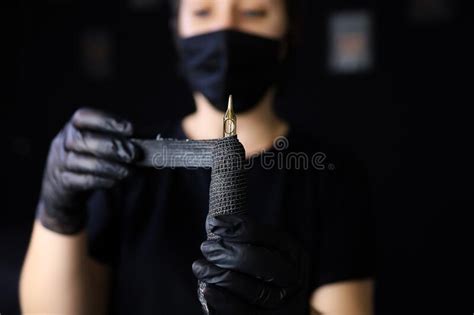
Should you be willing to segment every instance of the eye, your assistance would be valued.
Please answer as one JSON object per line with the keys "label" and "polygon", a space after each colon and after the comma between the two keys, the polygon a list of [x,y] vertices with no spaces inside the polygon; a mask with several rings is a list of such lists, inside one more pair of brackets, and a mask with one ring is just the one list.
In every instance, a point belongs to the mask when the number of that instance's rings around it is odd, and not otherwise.
{"label": "eye", "polygon": [[266,16],[267,15],[267,11],[263,9],[247,9],[242,11],[242,15],[245,17],[252,18],[261,18]]}
{"label": "eye", "polygon": [[193,11],[194,16],[201,17],[206,17],[210,15],[211,11],[209,8],[199,8],[201,9],[197,9]]}

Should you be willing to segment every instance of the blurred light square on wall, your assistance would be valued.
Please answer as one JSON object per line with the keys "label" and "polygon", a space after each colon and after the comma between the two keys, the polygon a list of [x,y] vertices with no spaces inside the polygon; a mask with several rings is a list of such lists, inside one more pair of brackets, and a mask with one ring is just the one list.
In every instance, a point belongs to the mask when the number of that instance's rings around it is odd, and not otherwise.
{"label": "blurred light square on wall", "polygon": [[330,72],[337,74],[354,74],[366,72],[372,69],[374,61],[374,57],[372,41],[372,17],[369,11],[345,11],[335,13],[329,17],[329,50],[328,63]]}
{"label": "blurred light square on wall", "polygon": [[89,29],[83,33],[81,42],[82,58],[82,64],[85,75],[91,79],[98,80],[106,79],[113,75],[113,56],[114,52],[113,41],[111,33],[109,31],[102,29]]}

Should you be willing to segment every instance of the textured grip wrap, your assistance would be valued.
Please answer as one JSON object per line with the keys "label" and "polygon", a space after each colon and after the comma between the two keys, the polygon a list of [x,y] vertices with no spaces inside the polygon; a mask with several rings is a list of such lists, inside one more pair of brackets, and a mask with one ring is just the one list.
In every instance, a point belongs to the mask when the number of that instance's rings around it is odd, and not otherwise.
{"label": "textured grip wrap", "polygon": [[237,136],[232,136],[217,140],[212,153],[213,164],[212,166],[209,201],[209,215],[214,216],[226,215],[242,213],[246,210],[246,191],[247,187],[246,178],[244,170],[245,156],[245,152],[244,148],[237,138]]}
{"label": "textured grip wrap", "polygon": [[136,164],[137,166],[148,167],[153,167],[158,169],[183,167],[192,168],[208,168],[212,167],[212,154],[214,146],[218,140],[187,140],[165,139],[150,140],[132,139],[132,142],[136,144],[141,150],[143,155],[141,159]]}

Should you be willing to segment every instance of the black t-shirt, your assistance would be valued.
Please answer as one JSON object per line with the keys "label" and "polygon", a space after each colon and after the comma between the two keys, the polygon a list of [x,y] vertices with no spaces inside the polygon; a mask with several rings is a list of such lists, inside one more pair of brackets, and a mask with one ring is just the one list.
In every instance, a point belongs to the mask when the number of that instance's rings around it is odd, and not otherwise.
{"label": "black t-shirt", "polygon": [[[110,266],[112,273],[110,308],[112,314],[174,314],[201,315],[202,311],[197,298],[197,282],[192,272],[191,266],[194,260],[201,258],[200,245],[206,238],[204,223],[208,208],[210,176],[210,169],[164,169],[142,168],[136,170],[133,176],[111,190],[95,192],[89,201],[89,252],[92,257]],[[372,220],[366,170],[346,154],[341,154],[303,131],[292,128],[286,138],[280,138],[272,148],[247,160],[248,192],[248,211],[257,221],[273,225],[277,229],[289,233],[300,242],[310,255],[312,262],[310,278],[311,287],[315,289],[324,284],[344,280],[362,278],[373,276],[374,266]],[[162,137],[181,139],[186,138],[179,122],[161,130]]]}

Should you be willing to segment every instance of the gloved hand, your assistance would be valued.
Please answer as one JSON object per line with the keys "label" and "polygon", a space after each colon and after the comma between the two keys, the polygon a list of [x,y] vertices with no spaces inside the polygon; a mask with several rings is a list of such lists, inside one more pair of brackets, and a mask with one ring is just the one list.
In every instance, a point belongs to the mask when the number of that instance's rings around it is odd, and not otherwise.
{"label": "gloved hand", "polygon": [[93,109],[79,109],[52,142],[47,160],[37,212],[37,217],[46,228],[62,234],[73,234],[82,230],[85,226],[86,216],[85,204],[89,193],[94,189],[109,188],[130,174],[130,164],[137,156],[137,147],[126,138],[132,135],[133,128],[131,123]]}
{"label": "gloved hand", "polygon": [[197,279],[205,283],[204,295],[210,315],[242,315],[252,314],[305,315],[309,314],[309,304],[308,281],[309,263],[308,258],[303,249],[293,240],[288,236],[274,230],[270,227],[258,224],[245,215],[228,215],[218,217],[208,216],[206,223],[207,230],[218,237],[213,240],[208,240],[202,243],[201,250],[205,258],[194,262],[193,271]]}

